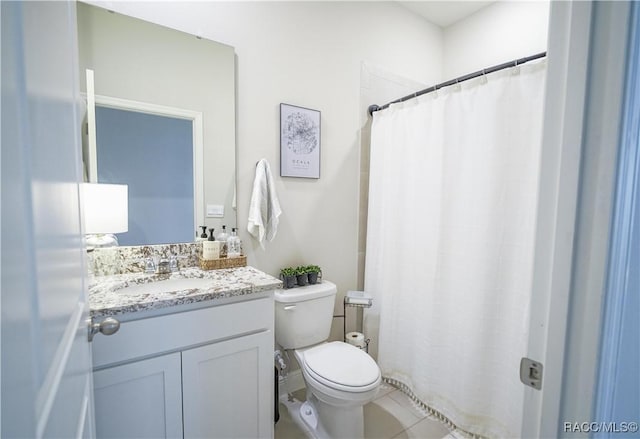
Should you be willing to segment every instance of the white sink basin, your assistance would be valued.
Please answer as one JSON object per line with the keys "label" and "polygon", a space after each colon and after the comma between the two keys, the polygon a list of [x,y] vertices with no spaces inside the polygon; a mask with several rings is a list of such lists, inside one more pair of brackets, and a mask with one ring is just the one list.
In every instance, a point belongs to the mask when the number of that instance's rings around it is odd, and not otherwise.
{"label": "white sink basin", "polygon": [[177,279],[169,279],[141,284],[133,285],[117,290],[119,294],[133,295],[146,294],[154,294],[206,288],[212,284],[212,279],[195,278],[179,278]]}

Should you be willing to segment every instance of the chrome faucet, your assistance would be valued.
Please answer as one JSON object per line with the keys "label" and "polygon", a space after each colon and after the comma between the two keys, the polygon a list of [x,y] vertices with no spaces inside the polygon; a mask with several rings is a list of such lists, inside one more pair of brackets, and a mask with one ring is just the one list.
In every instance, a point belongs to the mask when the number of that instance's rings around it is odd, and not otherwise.
{"label": "chrome faucet", "polygon": [[144,262],[145,262],[145,273],[150,274],[168,274],[179,271],[178,258],[176,255],[171,255],[170,258],[160,258],[156,264],[153,257],[147,257]]}
{"label": "chrome faucet", "polygon": [[178,257],[176,255],[172,255],[169,260],[169,264],[170,270],[171,272],[175,272],[179,271],[178,261]]}
{"label": "chrome faucet", "polygon": [[156,265],[153,259],[154,258],[149,257],[145,259],[145,273],[149,274],[157,272],[156,271]]}
{"label": "chrome faucet", "polygon": [[167,274],[171,273],[170,261],[166,258],[161,258],[157,264],[155,273],[158,274]]}

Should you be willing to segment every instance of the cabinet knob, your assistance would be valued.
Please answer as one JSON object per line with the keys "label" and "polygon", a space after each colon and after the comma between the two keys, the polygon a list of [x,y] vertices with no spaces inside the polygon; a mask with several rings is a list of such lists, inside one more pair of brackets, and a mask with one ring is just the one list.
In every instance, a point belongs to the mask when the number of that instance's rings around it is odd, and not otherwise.
{"label": "cabinet knob", "polygon": [[88,323],[88,341],[91,342],[94,336],[99,332],[105,335],[111,335],[115,333],[119,330],[120,326],[120,322],[116,319],[112,317],[108,317],[103,320],[99,323],[94,321],[92,316]]}

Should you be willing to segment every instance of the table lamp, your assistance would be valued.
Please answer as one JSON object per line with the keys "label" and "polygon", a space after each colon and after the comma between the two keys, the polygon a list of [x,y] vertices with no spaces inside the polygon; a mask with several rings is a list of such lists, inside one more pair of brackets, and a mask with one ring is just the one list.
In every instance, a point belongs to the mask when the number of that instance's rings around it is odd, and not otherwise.
{"label": "table lamp", "polygon": [[81,197],[83,205],[84,222],[87,248],[97,248],[118,246],[118,240],[114,234],[128,232],[128,186],[119,184],[83,183],[81,187]]}

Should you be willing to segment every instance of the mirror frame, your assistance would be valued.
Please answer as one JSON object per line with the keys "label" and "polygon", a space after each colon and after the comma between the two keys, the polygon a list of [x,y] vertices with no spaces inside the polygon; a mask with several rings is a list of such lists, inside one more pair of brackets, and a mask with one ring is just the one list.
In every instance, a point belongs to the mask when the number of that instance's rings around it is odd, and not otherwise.
{"label": "mirror frame", "polygon": [[89,120],[88,178],[90,182],[97,182],[98,171],[97,166],[97,148],[95,124],[95,106],[169,117],[192,121],[193,151],[193,159],[194,219],[194,225],[193,230],[198,230],[198,218],[204,218],[204,150],[203,117],[202,112],[131,100],[100,95],[93,95],[93,99],[88,95],[87,102],[94,102],[94,108],[88,112],[89,118],[94,117],[93,121]]}
{"label": "mirror frame", "polygon": [[[95,4],[79,2],[77,24],[87,34],[79,48],[82,69],[96,69],[97,81],[102,86],[94,88],[94,93],[162,106],[169,106],[202,112],[202,130],[196,128],[193,138],[202,135],[202,160],[198,160],[199,152],[194,150],[194,233],[202,225],[218,230],[224,223],[230,228],[238,226],[238,213],[235,205],[238,178],[236,117],[237,97],[237,60],[233,47],[220,42],[204,39],[192,34],[122,13],[110,14],[107,8]],[[102,76],[113,73],[114,66],[121,62],[129,63],[143,55],[157,64],[151,64],[157,70],[167,58],[164,52],[158,56],[156,48],[164,50],[168,47],[180,47],[190,40],[196,41],[201,50],[215,43],[195,58],[186,51],[168,65],[164,74],[158,75],[146,67],[138,72],[150,80],[140,89],[132,92],[129,80],[111,81],[105,86],[101,80]],[[171,78],[191,78],[185,93],[160,96],[150,91],[150,84],[161,84],[170,73],[176,71]],[[87,137],[87,131],[83,130],[83,148],[85,176],[90,176],[89,168],[99,169],[99,164],[92,165],[87,150],[90,146]],[[211,55],[222,60],[211,67],[211,62],[203,69],[193,69],[183,72],[177,66],[195,66],[204,57],[210,61]],[[206,93],[199,89],[194,96],[200,96],[196,101],[183,99],[193,94],[193,84],[205,84]],[[224,206],[224,217],[214,213],[207,215],[208,206]],[[155,36],[148,50],[143,42],[146,34]],[[176,90],[177,84],[170,83],[166,90]],[[201,99],[213,90],[214,98]],[[135,28],[138,23],[144,26],[139,33]],[[133,110],[128,106],[116,106],[125,110]],[[169,243],[166,239],[150,244]],[[97,102],[99,106],[110,107],[102,102]],[[183,36],[175,40],[173,34]],[[106,59],[101,53],[110,53]],[[115,71],[120,76],[122,68]],[[136,38],[131,44],[127,39]],[[217,151],[219,146],[223,147],[223,151]]]}

